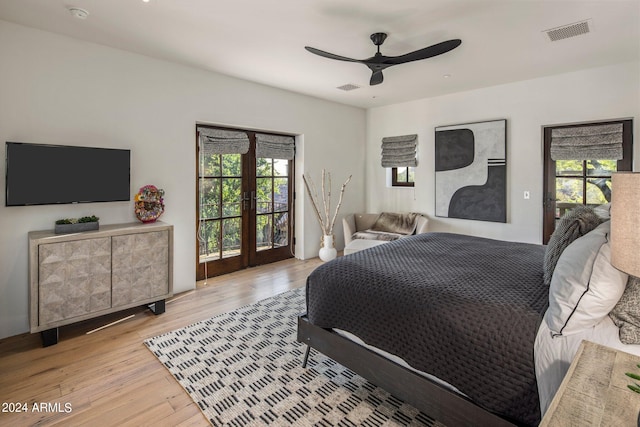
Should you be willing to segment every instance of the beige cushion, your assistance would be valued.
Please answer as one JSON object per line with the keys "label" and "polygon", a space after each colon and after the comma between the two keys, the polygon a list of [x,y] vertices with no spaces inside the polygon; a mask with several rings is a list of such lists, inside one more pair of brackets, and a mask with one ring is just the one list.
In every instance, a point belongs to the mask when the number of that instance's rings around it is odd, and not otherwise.
{"label": "beige cushion", "polygon": [[383,244],[387,243],[386,241],[376,240],[371,240],[357,239],[352,241],[345,247],[344,251],[344,255],[347,255],[355,253],[359,251]]}

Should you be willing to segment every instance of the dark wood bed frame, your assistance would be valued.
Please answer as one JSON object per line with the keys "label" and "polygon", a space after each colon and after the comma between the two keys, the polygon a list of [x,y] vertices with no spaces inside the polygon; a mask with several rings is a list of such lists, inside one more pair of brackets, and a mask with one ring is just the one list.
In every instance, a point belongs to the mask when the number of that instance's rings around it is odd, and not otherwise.
{"label": "dark wood bed frame", "polygon": [[356,343],[332,331],[312,325],[304,314],[298,317],[297,340],[308,346],[303,365],[306,365],[309,349],[313,348],[346,367],[366,379],[448,427],[469,426],[503,427],[516,425],[478,406],[463,396]]}

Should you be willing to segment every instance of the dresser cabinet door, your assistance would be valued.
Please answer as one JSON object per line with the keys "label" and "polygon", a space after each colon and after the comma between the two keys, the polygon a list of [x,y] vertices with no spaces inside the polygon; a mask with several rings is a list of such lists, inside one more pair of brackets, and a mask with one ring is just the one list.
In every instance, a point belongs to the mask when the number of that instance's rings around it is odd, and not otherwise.
{"label": "dresser cabinet door", "polygon": [[40,245],[38,249],[38,261],[39,285],[38,292],[39,324],[47,324],[111,308],[111,237],[80,240],[69,242],[45,244]]}
{"label": "dresser cabinet door", "polygon": [[169,290],[168,269],[169,245],[169,232],[165,231],[160,231],[117,236],[112,237],[112,305],[116,307],[139,301],[147,300],[156,296],[167,294]]}

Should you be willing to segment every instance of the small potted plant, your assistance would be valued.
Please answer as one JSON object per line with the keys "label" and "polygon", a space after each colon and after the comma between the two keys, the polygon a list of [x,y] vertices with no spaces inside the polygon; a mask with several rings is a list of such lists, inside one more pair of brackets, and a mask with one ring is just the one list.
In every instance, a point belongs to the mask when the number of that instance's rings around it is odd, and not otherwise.
{"label": "small potted plant", "polygon": [[[637,383],[627,385],[628,388],[636,393],[640,394],[640,384],[636,382]],[[640,375],[634,373],[628,372],[625,375],[635,380],[636,380],[640,381]],[[637,422],[637,426],[640,427],[640,412],[638,415]],[[640,364],[638,364],[637,367],[640,368]]]}
{"label": "small potted plant", "polygon": [[95,230],[99,230],[99,218],[94,215],[89,216],[85,216],[80,218],[72,218],[60,219],[55,222],[55,226],[54,230],[55,234],[74,233],[85,231]]}

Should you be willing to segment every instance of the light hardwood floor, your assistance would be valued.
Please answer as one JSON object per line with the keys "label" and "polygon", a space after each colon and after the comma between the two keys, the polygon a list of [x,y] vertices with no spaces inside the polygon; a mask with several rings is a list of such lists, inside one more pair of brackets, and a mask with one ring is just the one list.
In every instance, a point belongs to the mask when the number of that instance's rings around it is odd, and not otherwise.
{"label": "light hardwood floor", "polygon": [[[165,314],[156,316],[144,308],[132,309],[73,325],[60,328],[60,342],[56,345],[42,349],[39,334],[25,334],[0,340],[0,421],[0,426],[64,425],[75,426],[87,425],[94,426],[195,426],[208,425],[207,421],[187,394],[164,367],[143,344],[143,340],[235,309],[285,291],[304,286],[307,275],[322,262],[318,258],[304,261],[292,259],[264,266],[252,268],[208,280],[206,285],[201,281],[195,290],[176,295],[167,305]],[[133,314],[133,318],[91,334],[85,333]],[[16,411],[15,404],[26,405],[28,412],[1,412],[5,410]],[[35,404],[44,412],[34,411]]]}

